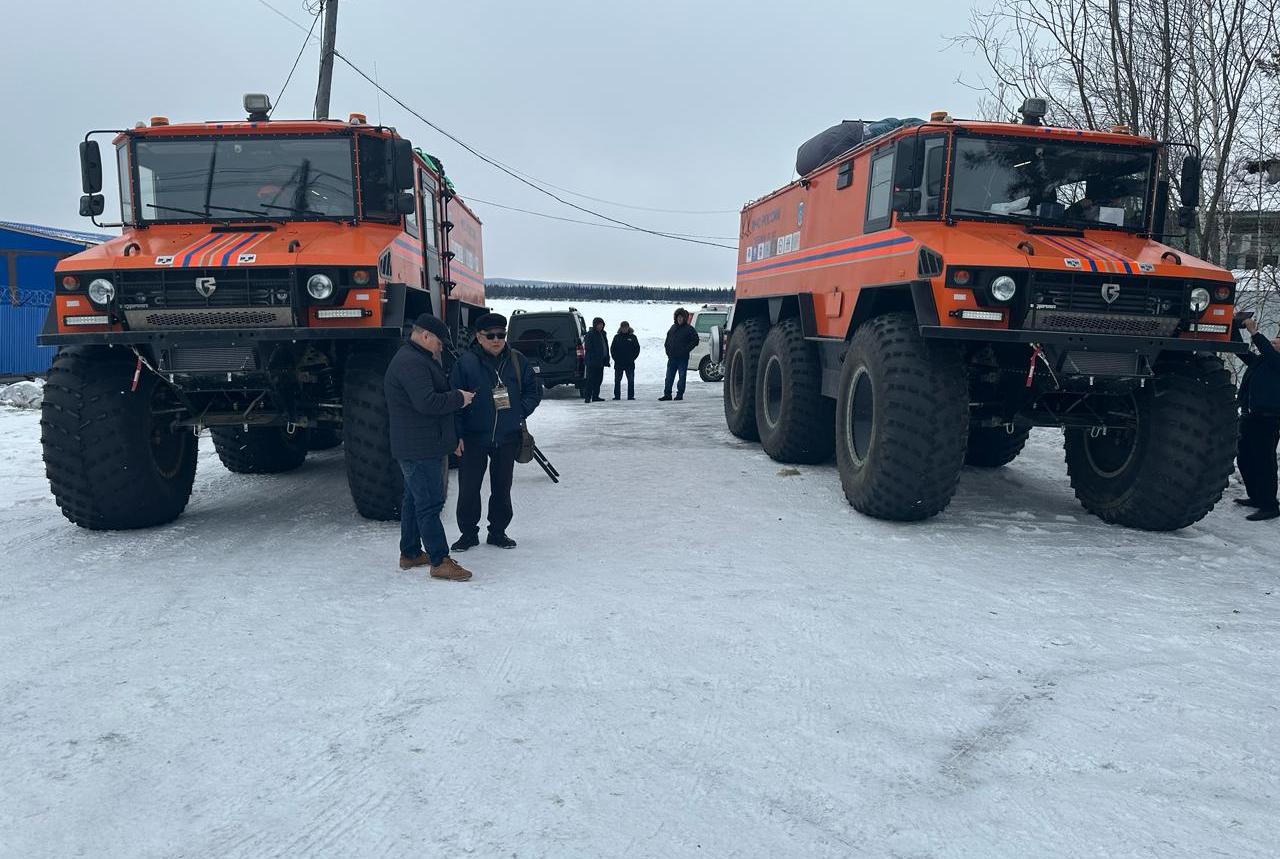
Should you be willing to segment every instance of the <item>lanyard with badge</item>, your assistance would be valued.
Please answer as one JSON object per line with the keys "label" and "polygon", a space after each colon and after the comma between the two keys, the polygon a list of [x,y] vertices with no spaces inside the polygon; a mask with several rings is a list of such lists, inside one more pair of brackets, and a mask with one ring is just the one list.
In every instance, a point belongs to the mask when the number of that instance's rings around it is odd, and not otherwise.
{"label": "lanyard with badge", "polygon": [[510,397],[509,392],[501,379],[500,372],[495,370],[496,384],[492,391],[494,407],[498,411],[506,410],[510,408]]}

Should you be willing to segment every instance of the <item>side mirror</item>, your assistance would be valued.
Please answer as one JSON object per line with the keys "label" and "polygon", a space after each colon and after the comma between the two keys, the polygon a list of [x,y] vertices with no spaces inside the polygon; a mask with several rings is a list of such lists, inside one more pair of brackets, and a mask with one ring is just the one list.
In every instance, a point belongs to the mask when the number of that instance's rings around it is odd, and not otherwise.
{"label": "side mirror", "polygon": [[1202,165],[1199,156],[1190,155],[1183,159],[1181,171],[1181,203],[1184,208],[1195,209],[1200,205],[1201,191]]}
{"label": "side mirror", "polygon": [[709,335],[709,349],[711,361],[716,364],[722,363],[723,358],[723,348],[722,350],[723,332],[720,325],[713,325],[710,330]]}
{"label": "side mirror", "polygon": [[389,187],[394,191],[401,191],[413,188],[413,151],[412,144],[407,140],[397,138],[389,141],[386,151],[386,174]]}
{"label": "side mirror", "polygon": [[79,213],[82,217],[95,217],[100,215],[104,212],[105,204],[105,200],[104,195],[98,193],[80,196]]}
{"label": "side mirror", "polygon": [[413,214],[416,210],[416,205],[414,196],[412,192],[401,192],[394,195],[393,204],[394,211],[398,214],[403,215],[408,215]]}
{"label": "side mirror", "polygon": [[88,195],[96,194],[102,190],[103,176],[101,155],[98,141],[89,140],[79,143],[79,150],[82,178],[82,191]]}
{"label": "side mirror", "polygon": [[1194,229],[1197,225],[1198,221],[1196,209],[1192,207],[1182,206],[1178,212],[1178,225],[1184,229],[1189,230]]}

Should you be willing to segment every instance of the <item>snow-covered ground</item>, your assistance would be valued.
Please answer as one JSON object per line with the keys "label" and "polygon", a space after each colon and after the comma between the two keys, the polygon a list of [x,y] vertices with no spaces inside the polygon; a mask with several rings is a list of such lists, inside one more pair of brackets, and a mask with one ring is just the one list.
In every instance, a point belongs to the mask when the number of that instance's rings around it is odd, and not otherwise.
{"label": "snow-covered ground", "polygon": [[1107,527],[1077,507],[1066,481],[1058,434],[1039,431],[1020,460],[996,472],[967,471],[950,510],[926,524],[888,524],[860,516],[845,504],[833,466],[785,468],[725,432],[718,389],[691,379],[686,403],[659,403],[661,338],[671,307],[581,306],[615,326],[625,315],[644,337],[637,402],[584,404],[558,388],[533,419],[538,442],[564,476],[555,486],[533,464],[517,469],[514,552],[481,547],[460,557],[477,575],[460,586],[397,570],[396,525],[360,520],[347,497],[341,450],[317,454],[293,475],[232,476],[203,442],[194,496],[184,517],[168,527],[133,533],[89,533],[65,522],[50,499],[40,463],[38,412],[0,408],[0,856],[475,856],[1272,857],[1280,854],[1280,635],[1276,523],[1249,523],[1226,501],[1198,526],[1161,536]]}

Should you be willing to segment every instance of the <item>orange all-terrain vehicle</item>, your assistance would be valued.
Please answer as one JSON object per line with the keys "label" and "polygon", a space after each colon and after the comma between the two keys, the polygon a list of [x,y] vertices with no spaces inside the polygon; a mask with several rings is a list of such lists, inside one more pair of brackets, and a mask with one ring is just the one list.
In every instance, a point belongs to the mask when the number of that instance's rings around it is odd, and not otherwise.
{"label": "orange all-terrain vehicle", "polygon": [[[309,451],[344,444],[349,487],[357,510],[369,519],[397,518],[402,491],[400,472],[390,454],[382,381],[386,365],[414,317],[428,311],[447,321],[460,341],[484,304],[481,223],[454,192],[439,161],[416,151],[391,128],[370,125],[357,113],[347,121],[271,121],[266,96],[245,96],[248,120],[171,124],[163,116],[114,133],[123,235],[59,262],[54,300],[39,343],[61,347],[48,377],[41,421],[44,458],[54,498],[68,520],[93,529],[137,528],[177,518],[189,499],[196,467],[197,432],[208,427],[221,462],[234,472],[271,473],[297,468]],[[80,148],[83,185],[80,214],[96,218],[104,209],[101,153],[91,131]]]}
{"label": "orange all-terrain vehicle", "polygon": [[[1218,354],[1244,350],[1235,334],[1234,282],[1229,272],[1161,244],[1170,190],[1162,175],[1168,147],[1118,127],[1107,133],[1044,126],[1044,102],[1028,99],[1021,123],[959,121],[938,113],[928,121],[845,122],[808,141],[797,154],[799,180],[743,208],[735,301],[724,340],[712,337],[725,369],[724,406],[729,429],[783,462],[820,462],[835,454],[845,495],[858,511],[889,520],[919,520],[942,512],[952,497],[964,464],[995,468],[1017,457],[1034,425],[1063,427],[1068,473],[1080,503],[1106,521],[1152,530],[1179,529],[1202,518],[1218,501],[1231,473],[1237,433],[1233,383]],[[1199,159],[1189,154],[1180,166],[1181,224],[1194,223],[1200,180]]]}

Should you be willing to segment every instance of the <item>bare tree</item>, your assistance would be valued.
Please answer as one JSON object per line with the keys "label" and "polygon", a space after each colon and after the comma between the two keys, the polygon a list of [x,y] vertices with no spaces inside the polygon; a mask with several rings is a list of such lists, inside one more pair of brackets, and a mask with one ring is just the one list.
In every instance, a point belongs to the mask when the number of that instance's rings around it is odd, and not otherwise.
{"label": "bare tree", "polygon": [[[1247,187],[1240,180],[1238,164],[1258,150],[1280,155],[1280,47],[1277,22],[1280,0],[984,0],[972,10],[969,31],[953,40],[981,58],[986,68],[979,81],[963,82],[981,92],[980,110],[986,118],[1008,118],[1024,97],[1046,97],[1053,122],[1098,130],[1124,124],[1138,134],[1195,145],[1204,155],[1205,179],[1200,222],[1190,242],[1197,252],[1216,262],[1222,260],[1226,246],[1223,213],[1240,204]],[[1172,184],[1174,201],[1180,200],[1178,177],[1168,162],[1160,168]],[[1242,141],[1250,151],[1242,155]]]}

